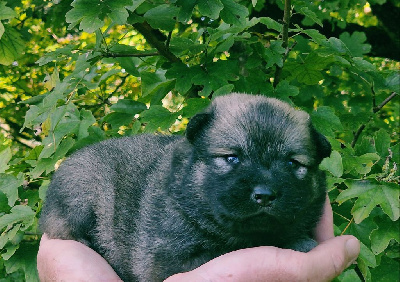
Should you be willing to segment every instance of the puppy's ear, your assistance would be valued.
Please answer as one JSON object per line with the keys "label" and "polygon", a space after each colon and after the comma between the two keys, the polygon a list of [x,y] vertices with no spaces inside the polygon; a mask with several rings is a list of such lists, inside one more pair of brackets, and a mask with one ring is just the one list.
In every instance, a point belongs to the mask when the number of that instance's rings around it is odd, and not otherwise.
{"label": "puppy's ear", "polygon": [[208,112],[204,112],[196,115],[191,118],[187,126],[186,131],[186,137],[190,143],[194,143],[194,142],[204,131],[208,126],[210,123],[212,118],[212,114]]}
{"label": "puppy's ear", "polygon": [[311,133],[314,141],[316,145],[317,153],[317,159],[318,163],[319,163],[325,158],[330,156],[331,152],[331,145],[324,135],[320,134],[312,125],[311,129]]}

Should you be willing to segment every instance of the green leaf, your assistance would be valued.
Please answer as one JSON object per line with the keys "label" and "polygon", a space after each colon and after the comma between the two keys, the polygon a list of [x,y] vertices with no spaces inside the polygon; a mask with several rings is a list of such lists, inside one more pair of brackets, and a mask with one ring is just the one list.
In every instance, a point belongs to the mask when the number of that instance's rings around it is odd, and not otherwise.
{"label": "green leaf", "polygon": [[113,112],[108,114],[103,118],[103,120],[101,121],[111,124],[112,128],[118,130],[119,127],[123,125],[126,125],[131,123],[133,119],[135,114],[131,114],[123,112]]}
{"label": "green leaf", "polygon": [[[369,246],[371,243],[370,239],[370,235],[372,231],[378,228],[378,225],[372,220],[372,216],[370,216],[358,224],[353,223],[355,222],[350,223],[350,225],[346,231],[345,234],[349,234],[354,236],[358,239],[365,244]],[[348,207],[351,207],[352,205],[349,201],[348,203]],[[349,225],[346,221],[345,226]],[[341,228],[344,229],[345,227]]]}
{"label": "green leaf", "polygon": [[394,221],[398,219],[400,206],[399,201],[399,190],[395,183],[385,183],[381,184],[366,180],[356,181],[358,180],[346,180],[345,183],[349,188],[340,193],[336,200],[340,204],[354,197],[358,197],[352,209],[352,213],[354,217],[354,221],[358,224],[368,217],[372,210],[379,205],[386,214]]}
{"label": "green leaf", "polygon": [[290,62],[286,63],[285,67],[288,72],[290,72],[292,77],[297,78],[298,82],[303,83],[309,85],[313,85],[317,84],[324,79],[324,70],[329,68],[328,67],[331,63],[335,62],[335,58],[332,56],[320,56],[315,52],[311,52],[306,58],[303,62],[294,62],[290,63]]}
{"label": "green leaf", "polygon": [[45,54],[38,60],[35,62],[41,66],[42,66],[50,62],[56,61],[57,62],[64,60],[73,55],[72,52],[74,50],[74,46],[72,45],[66,45],[68,46],[58,48],[55,51],[49,52]]}
{"label": "green leaf", "polygon": [[228,81],[234,81],[238,79],[236,75],[236,71],[237,65],[232,61],[224,61],[220,60],[212,64],[210,64],[207,70],[205,70],[198,66],[191,69],[194,73],[192,80],[193,84],[198,85],[204,86],[203,90],[198,94],[201,96],[209,96],[213,90],[215,91],[228,84]]}
{"label": "green leaf", "polygon": [[391,259],[385,256],[382,256],[381,260],[380,265],[375,268],[371,269],[372,279],[373,277],[373,282],[381,282],[398,281],[398,280],[400,276],[400,264],[398,259]]}
{"label": "green leaf", "polygon": [[342,158],[339,152],[333,150],[329,158],[325,158],[320,164],[320,168],[330,172],[332,175],[339,178],[343,175],[343,169]]}
{"label": "green leaf", "polygon": [[171,6],[167,4],[163,4],[149,10],[144,14],[144,17],[152,27],[156,29],[160,29],[168,31],[172,31],[174,29],[176,21],[175,18],[176,17],[178,12],[178,8],[174,6]]}
{"label": "green leaf", "polygon": [[370,267],[376,267],[377,263],[376,262],[376,258],[375,256],[370,249],[361,242],[360,243],[360,253],[358,259],[358,260],[362,260],[365,264],[366,265]]}
{"label": "green leaf", "polygon": [[182,22],[186,22],[189,21],[192,15],[193,10],[198,1],[196,0],[178,0],[176,4],[179,6],[181,6],[178,16],[178,21]]}
{"label": "green leaf", "polygon": [[81,139],[87,137],[89,133],[88,132],[88,128],[96,122],[96,120],[93,115],[91,111],[83,109],[81,109],[80,114],[80,120],[78,132],[78,139]]}
{"label": "green leaf", "polygon": [[1,21],[0,22],[0,40],[5,31],[5,28]]}
{"label": "green leaf", "polygon": [[[9,7],[6,6],[7,2],[1,1],[0,2],[0,20],[11,19],[17,16],[17,14],[14,10]],[[1,34],[0,37],[1,39]]]}
{"label": "green leaf", "polygon": [[346,270],[339,276],[334,280],[332,281],[349,282],[360,282],[362,281],[359,277],[355,270],[353,269],[349,269],[347,270]]}
{"label": "green leaf", "polygon": [[330,107],[325,106],[321,106],[311,113],[311,116],[312,122],[316,129],[324,135],[334,137],[334,132],[337,130],[342,130],[343,128],[339,118],[336,116],[334,110]]}
{"label": "green leaf", "polygon": [[11,149],[12,148],[8,147],[1,151],[0,152],[0,173],[2,173],[6,171],[9,167],[8,162],[11,160],[12,156]]}
{"label": "green leaf", "polygon": [[388,76],[386,79],[385,85],[387,86],[390,91],[394,91],[398,93],[400,92],[400,73],[396,72]]}
{"label": "green leaf", "polygon": [[183,109],[183,116],[189,118],[200,112],[206,108],[210,103],[210,100],[206,98],[191,98],[186,101],[186,105]]}
{"label": "green leaf", "polygon": [[391,138],[388,132],[384,129],[381,129],[374,134],[375,148],[378,154],[383,158],[389,155],[389,150],[391,142]]}
{"label": "green leaf", "polygon": [[7,196],[8,200],[8,206],[13,207],[18,198],[18,188],[22,186],[24,181],[24,177],[22,173],[20,173],[16,178],[14,175],[8,174],[0,174],[0,191],[4,193]]}
{"label": "green leaf", "polygon": [[17,31],[11,27],[7,27],[4,32],[0,40],[0,64],[9,65],[22,56],[25,48],[25,42],[21,38],[21,34]]}
{"label": "green leaf", "polygon": [[75,143],[74,139],[71,137],[67,137],[61,141],[60,145],[56,147],[54,154],[54,155],[49,158],[42,158],[38,161],[36,166],[31,170],[30,175],[34,179],[39,177],[42,173],[46,171],[47,174],[55,170],[55,166],[56,162],[65,156]]}
{"label": "green leaf", "polygon": [[344,156],[343,161],[343,163],[345,171],[350,172],[354,170],[355,171],[360,174],[365,175],[369,173],[374,165],[380,158],[376,153],[367,153],[360,156],[348,155]]}
{"label": "green leaf", "polygon": [[100,129],[101,128],[94,126],[92,126],[88,128],[88,136],[77,141],[71,149],[70,152],[76,151],[77,150],[83,147],[87,146],[91,144],[96,143],[105,139],[106,139],[106,137],[104,131]]}
{"label": "green leaf", "polygon": [[147,106],[143,103],[136,101],[128,99],[119,99],[117,103],[112,105],[110,109],[116,112],[123,113],[132,114],[134,115],[139,113],[147,109]]}
{"label": "green leaf", "polygon": [[388,247],[389,243],[392,239],[400,243],[400,227],[398,223],[390,220],[389,218],[385,217],[381,218],[380,216],[378,224],[379,223],[378,228],[373,231],[370,236],[371,240],[371,247],[372,251],[376,254],[380,254]]}
{"label": "green leaf", "polygon": [[231,93],[234,88],[234,85],[230,84],[226,84],[228,85],[225,85],[214,91],[213,96],[213,98],[219,96],[227,95],[227,94]]}
{"label": "green leaf", "polygon": [[225,22],[229,24],[236,25],[240,25],[244,24],[249,13],[247,8],[237,3],[232,0],[220,0],[224,6],[224,7],[220,13],[221,19]]}
{"label": "green leaf", "polygon": [[[79,129],[81,121],[80,114],[74,105],[71,103],[66,106],[62,106],[55,109],[49,117],[50,124],[48,136],[42,142],[45,146],[41,153],[39,157],[42,158],[48,158],[55,152],[58,147],[59,143],[63,140],[65,136],[75,134],[79,134]],[[84,135],[84,130],[80,133]],[[85,115],[85,112],[82,113]]]}
{"label": "green leaf", "polygon": [[45,201],[46,197],[46,195],[50,182],[50,180],[44,180],[40,187],[39,188],[39,198],[43,201]]}
{"label": "green leaf", "polygon": [[296,96],[299,94],[299,88],[295,86],[289,84],[289,82],[285,80],[282,80],[277,86],[275,90],[275,93],[277,97],[283,100],[288,100],[290,96],[291,97]]}
{"label": "green leaf", "polygon": [[376,70],[376,67],[372,64],[366,61],[362,58],[358,57],[354,57],[353,60],[355,67],[362,71],[367,71],[365,72],[374,71]]}
{"label": "green leaf", "polygon": [[351,35],[347,32],[342,33],[339,37],[339,38],[347,47],[352,55],[352,56],[357,57],[361,57],[365,54],[370,52],[371,50],[371,45],[369,44],[364,44],[367,40],[367,38],[364,32],[360,32],[356,31]]}
{"label": "green leaf", "polygon": [[285,50],[282,46],[282,42],[281,40],[277,40],[272,42],[271,43],[269,48],[265,48],[264,53],[264,57],[267,62],[266,68],[272,67],[275,64],[280,67],[284,66],[283,65],[283,55],[285,51]]}
{"label": "green leaf", "polygon": [[[136,66],[140,60],[139,58],[131,57],[121,57],[119,58],[114,58],[113,60],[117,62],[123,69],[131,75],[136,77],[140,77],[140,74]],[[137,50],[138,54],[139,53],[141,52]]]}
{"label": "green leaf", "polygon": [[[210,18],[212,19],[216,19],[218,18],[221,11],[224,7],[220,0],[198,0],[198,8],[201,15],[201,16],[205,16]],[[182,0],[184,1],[186,0]]]}
{"label": "green leaf", "polygon": [[152,106],[147,110],[141,113],[141,119],[142,123],[146,123],[146,127],[145,130],[147,132],[153,132],[157,130],[158,128],[161,130],[167,130],[176,120],[179,114],[170,112],[170,111],[163,107],[158,105],[153,105],[155,106]]}
{"label": "green leaf", "polygon": [[303,7],[300,9],[300,13],[304,15],[320,26],[323,27],[322,21],[320,19],[316,14],[307,7]]}
{"label": "green leaf", "polygon": [[132,1],[132,5],[127,6],[126,8],[130,11],[134,12],[136,9],[137,8],[144,2],[147,0],[132,0],[131,3]]}
{"label": "green leaf", "polygon": [[38,241],[34,242],[35,243],[29,242],[23,242],[20,244],[18,249],[13,256],[8,259],[9,260],[4,261],[4,265],[7,273],[12,273],[18,271],[20,268],[25,274],[24,281],[35,282],[39,282],[37,270],[37,262],[36,258],[39,246]]}
{"label": "green leaf", "polygon": [[0,217],[0,230],[9,225],[15,224],[21,222],[25,225],[29,226],[32,224],[35,217],[35,212],[28,206],[20,205],[16,205],[18,206],[14,206],[11,210],[11,213],[7,214],[4,215]]}
{"label": "green leaf", "polygon": [[93,1],[87,0],[80,0],[70,3],[74,8],[70,10],[70,11],[66,13],[66,21],[70,24],[68,29],[72,29],[75,26],[80,23],[80,29],[89,33],[93,33],[95,30],[100,29],[103,25],[103,20],[99,19],[99,15],[101,15],[102,8],[100,3],[93,3]]}
{"label": "green leaf", "polygon": [[321,53],[325,53],[325,55],[329,55],[334,54],[343,55],[349,53],[351,53],[350,52],[347,47],[340,39],[334,37],[330,37],[326,42],[322,42],[322,46],[326,47],[321,50],[318,51]]}
{"label": "green leaf", "polygon": [[165,75],[166,71],[161,69],[154,72],[149,72],[145,71],[141,72],[142,88],[142,96],[144,97],[150,95],[154,95],[156,92],[161,91],[166,95],[168,91],[172,89],[172,80],[166,80]]}
{"label": "green leaf", "polygon": [[132,6],[132,0],[104,0],[100,1],[94,0],[75,0],[70,4],[74,7],[70,11],[66,13],[66,21],[70,24],[68,28],[71,29],[80,22],[80,29],[89,33],[93,33],[97,29],[101,28],[104,24],[103,19],[107,16],[111,18],[116,24],[125,24],[127,19],[129,15],[126,9],[127,7]]}
{"label": "green leaf", "polygon": [[180,56],[186,54],[196,54],[201,52],[207,48],[203,45],[205,44],[200,44],[196,42],[189,38],[177,37],[173,37],[170,42],[170,48],[171,52],[172,52],[178,56]]}
{"label": "green leaf", "polygon": [[310,29],[306,30],[302,30],[302,32],[309,36],[312,40],[318,44],[322,45],[322,44],[327,42],[327,38],[317,30],[313,29]]}
{"label": "green leaf", "polygon": [[191,87],[192,86],[192,82],[191,80],[194,74],[194,72],[189,67],[182,63],[173,63],[172,67],[168,69],[165,75],[167,79],[176,79],[175,88],[179,93],[183,94],[187,92]]}
{"label": "green leaf", "polygon": [[279,32],[280,34],[282,31],[282,27],[284,26],[271,18],[267,17],[261,17],[259,22],[267,26],[267,28],[275,30]]}
{"label": "green leaf", "polygon": [[15,253],[19,246],[17,245],[11,245],[6,248],[6,252],[4,253],[2,253],[1,257],[5,260],[7,260]]}

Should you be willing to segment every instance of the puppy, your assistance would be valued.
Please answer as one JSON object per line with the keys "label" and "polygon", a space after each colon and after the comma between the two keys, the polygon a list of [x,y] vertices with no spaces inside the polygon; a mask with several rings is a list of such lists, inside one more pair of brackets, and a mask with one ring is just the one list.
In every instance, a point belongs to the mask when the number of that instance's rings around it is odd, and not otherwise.
{"label": "puppy", "polygon": [[312,127],[308,114],[276,99],[242,94],[231,94],[214,99],[208,109],[192,118],[188,125],[185,137],[144,135],[108,140],[79,150],[62,163],[52,179],[40,220],[41,229],[51,238],[70,239],[79,241],[99,252],[125,281],[160,281],[175,273],[189,271],[220,255],[239,249],[265,245],[269,245],[306,252],[317,245],[310,235],[321,215],[326,193],[325,175],[317,168],[323,158],[329,156],[331,149],[329,142]]}

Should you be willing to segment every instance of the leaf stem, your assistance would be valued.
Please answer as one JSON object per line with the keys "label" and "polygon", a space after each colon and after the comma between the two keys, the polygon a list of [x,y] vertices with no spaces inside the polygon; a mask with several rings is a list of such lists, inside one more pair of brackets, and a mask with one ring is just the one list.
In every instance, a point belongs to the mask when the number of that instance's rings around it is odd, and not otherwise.
{"label": "leaf stem", "polygon": [[[354,134],[354,137],[351,143],[351,147],[354,148],[361,134],[365,128],[366,126],[371,120],[373,116],[372,114],[369,119],[366,123],[362,124]],[[373,114],[377,113],[379,111],[396,96],[399,94],[396,92],[392,92],[390,96],[385,99],[381,104],[373,108]]]}
{"label": "leaf stem", "polygon": [[345,228],[342,232],[341,235],[343,235],[347,230],[351,224],[354,220],[354,218],[353,216]]}
{"label": "leaf stem", "polygon": [[[288,43],[289,35],[288,37],[291,14],[291,0],[285,0],[284,12],[283,21],[282,34],[282,38],[283,44],[282,42],[282,47],[286,49],[288,48]],[[273,86],[275,87],[278,85],[282,71],[283,66],[281,67],[277,66],[276,69],[275,73]],[[290,50],[287,50],[283,59],[285,60],[287,56],[286,53],[289,53]]]}

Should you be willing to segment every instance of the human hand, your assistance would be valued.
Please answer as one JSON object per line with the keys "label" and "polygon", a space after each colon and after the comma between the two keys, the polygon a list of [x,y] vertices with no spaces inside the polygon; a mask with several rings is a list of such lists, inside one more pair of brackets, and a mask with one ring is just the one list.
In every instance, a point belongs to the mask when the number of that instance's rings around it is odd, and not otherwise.
{"label": "human hand", "polygon": [[274,247],[266,246],[240,250],[229,253],[212,260],[190,272],[182,273],[174,275],[165,280],[165,282],[177,282],[190,281],[194,282],[207,281],[230,281],[234,282],[261,281],[330,281],[337,276],[357,258],[360,248],[359,241],[352,236],[346,235],[326,240],[308,253],[302,253],[287,249],[281,249]]}
{"label": "human hand", "polygon": [[[342,236],[333,238],[333,223],[332,210],[327,199],[323,216],[315,232],[315,239],[321,244],[308,253],[302,253],[290,250],[267,246],[240,250],[226,254],[210,261],[192,271],[171,276],[165,282],[194,281],[280,281],[329,281],[338,275],[355,260],[359,252],[359,242],[352,236]],[[121,281],[109,264],[97,253],[79,242],[68,240],[48,239],[47,235],[43,235],[38,255],[38,266],[39,276],[42,282],[51,281]]]}
{"label": "human hand", "polygon": [[76,241],[70,240],[49,239],[45,233],[41,238],[40,246],[37,258],[37,265],[39,276],[41,282],[58,281],[122,281],[103,257],[85,245]]}
{"label": "human hand", "polygon": [[331,206],[327,196],[322,217],[314,232],[314,237],[320,244],[308,253],[297,252],[292,250],[266,246],[240,250],[229,253],[214,259],[189,272],[176,274],[165,280],[165,282],[178,282],[191,281],[195,282],[208,281],[227,281],[236,282],[261,281],[329,281],[340,274],[357,259],[360,249],[360,243],[355,237],[347,235],[334,238],[333,225],[333,215]]}

